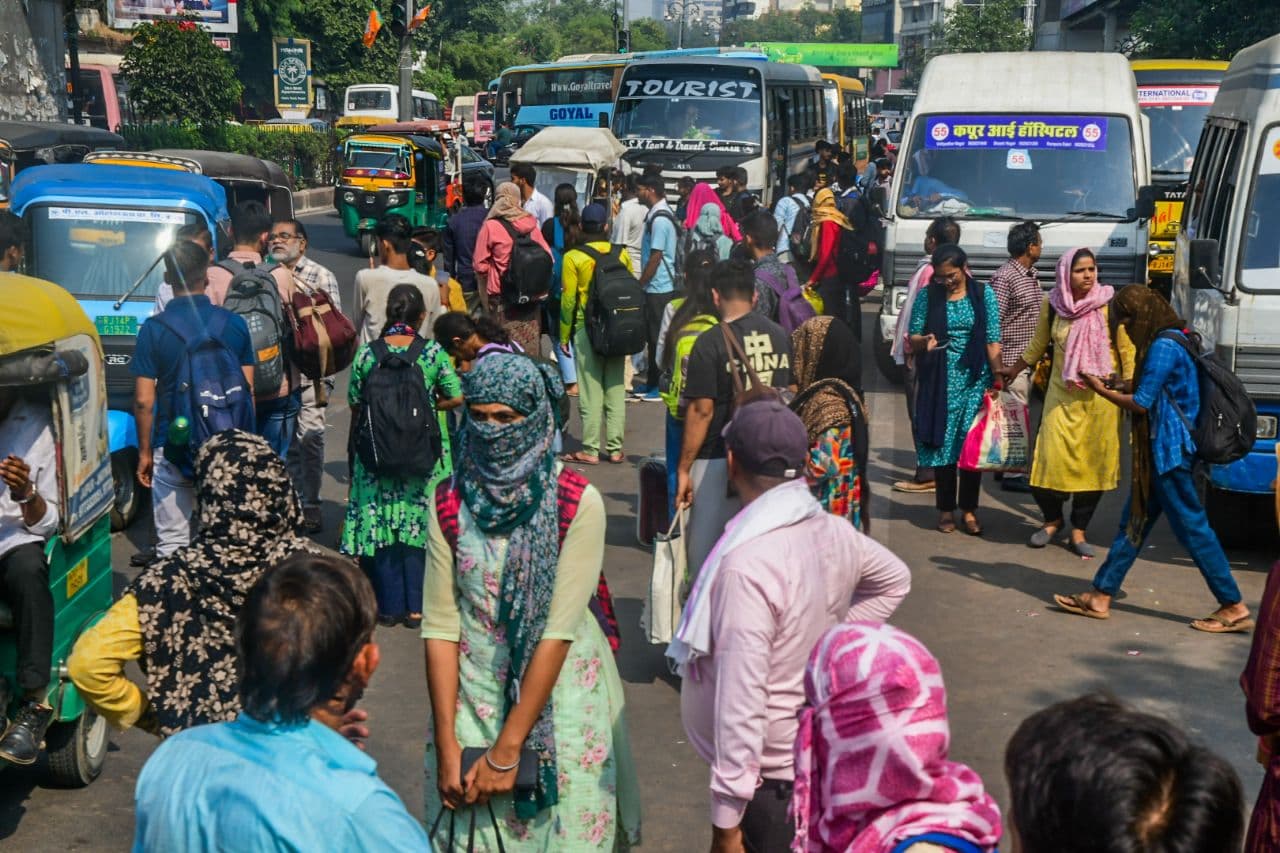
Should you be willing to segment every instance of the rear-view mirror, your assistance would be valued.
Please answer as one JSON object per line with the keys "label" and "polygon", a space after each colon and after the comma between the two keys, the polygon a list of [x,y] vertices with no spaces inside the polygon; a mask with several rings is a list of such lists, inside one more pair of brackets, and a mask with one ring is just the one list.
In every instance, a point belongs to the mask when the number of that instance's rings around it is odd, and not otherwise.
{"label": "rear-view mirror", "polygon": [[1154,217],[1157,196],[1158,192],[1155,187],[1147,185],[1140,188],[1137,199],[1135,211],[1136,217],[1142,220],[1148,220]]}
{"label": "rear-view mirror", "polygon": [[1188,259],[1189,263],[1189,284],[1194,289],[1213,289],[1217,287],[1220,280],[1219,257],[1219,242],[1213,239],[1194,239],[1189,241]]}

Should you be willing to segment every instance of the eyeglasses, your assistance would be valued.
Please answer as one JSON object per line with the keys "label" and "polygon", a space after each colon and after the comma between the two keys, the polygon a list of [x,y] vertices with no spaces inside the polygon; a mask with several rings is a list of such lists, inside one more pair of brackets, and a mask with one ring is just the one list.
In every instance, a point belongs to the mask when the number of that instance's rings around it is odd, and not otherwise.
{"label": "eyeglasses", "polygon": [[269,234],[269,239],[273,241],[279,240],[280,241],[292,241],[301,239],[301,236],[297,234],[281,232],[279,233]]}

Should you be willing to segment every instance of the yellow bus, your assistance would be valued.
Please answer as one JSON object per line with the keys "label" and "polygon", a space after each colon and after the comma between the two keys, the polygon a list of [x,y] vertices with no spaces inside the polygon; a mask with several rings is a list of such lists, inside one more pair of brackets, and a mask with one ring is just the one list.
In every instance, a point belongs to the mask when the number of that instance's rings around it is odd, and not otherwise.
{"label": "yellow bus", "polygon": [[1157,60],[1135,60],[1131,63],[1136,82],[1140,109],[1150,122],[1151,170],[1153,184],[1158,192],[1155,216],[1149,224],[1149,250],[1148,273],[1151,284],[1168,295],[1174,264],[1174,242],[1179,229],[1189,176],[1202,130],[1228,63],[1204,60],[1161,59]]}
{"label": "yellow bus", "polygon": [[863,84],[856,79],[823,72],[822,77],[825,82],[826,120],[828,124],[827,139],[845,150],[852,152],[859,171],[867,164],[870,154],[870,122],[867,109],[867,100]]}

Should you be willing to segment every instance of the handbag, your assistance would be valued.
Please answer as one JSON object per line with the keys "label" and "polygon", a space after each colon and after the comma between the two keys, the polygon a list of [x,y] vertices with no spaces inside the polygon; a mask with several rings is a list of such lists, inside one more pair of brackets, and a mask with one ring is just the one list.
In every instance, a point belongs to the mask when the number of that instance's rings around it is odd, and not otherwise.
{"label": "handbag", "polygon": [[650,644],[665,644],[670,642],[681,617],[681,592],[686,581],[687,557],[683,536],[686,510],[680,509],[676,514],[667,532],[655,535],[651,576],[640,619],[641,629]]}
{"label": "handbag", "polygon": [[987,392],[966,436],[958,462],[958,467],[963,470],[977,471],[1026,472],[1029,460],[1029,416],[1027,406],[1011,394],[1003,392]]}
{"label": "handbag", "polygon": [[[536,787],[539,756],[533,749],[521,748],[514,790],[528,792]],[[442,824],[445,813],[449,814],[447,833],[447,845],[442,848],[453,852],[455,845],[457,811],[443,806],[428,834],[429,839],[435,846],[437,834]],[[483,758],[489,747],[465,747],[461,755],[461,774],[464,781],[471,767]],[[486,801],[485,807],[489,815],[499,853],[505,853],[502,834],[492,807],[492,801]],[[471,853],[475,850],[475,807],[468,809],[470,816],[466,852]]]}
{"label": "handbag", "polygon": [[825,302],[815,289],[809,286],[802,287],[803,296],[813,308],[816,314],[820,316],[825,313]]}
{"label": "handbag", "polygon": [[295,290],[291,297],[287,313],[292,333],[290,356],[294,364],[307,379],[317,380],[332,376],[343,370],[352,363],[357,346],[357,333],[351,320],[337,309],[328,293],[322,289],[310,289],[294,275]]}

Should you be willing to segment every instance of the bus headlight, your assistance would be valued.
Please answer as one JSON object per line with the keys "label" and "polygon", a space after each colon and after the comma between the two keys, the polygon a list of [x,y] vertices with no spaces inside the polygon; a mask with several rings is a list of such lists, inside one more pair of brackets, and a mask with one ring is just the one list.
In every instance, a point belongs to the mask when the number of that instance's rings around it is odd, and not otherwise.
{"label": "bus headlight", "polygon": [[894,288],[893,299],[894,313],[900,313],[907,299],[908,293],[906,288]]}
{"label": "bus headlight", "polygon": [[1160,244],[1155,242],[1150,242],[1148,248],[1148,253],[1150,257],[1155,257],[1162,253],[1162,248]]}
{"label": "bus headlight", "polygon": [[354,204],[356,200],[356,194],[351,191],[345,191],[342,196],[343,202],[349,204]]}
{"label": "bus headlight", "polygon": [[1257,418],[1257,424],[1256,435],[1257,439],[1275,439],[1277,436],[1277,416],[1259,415]]}

